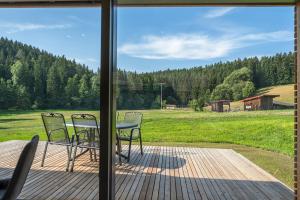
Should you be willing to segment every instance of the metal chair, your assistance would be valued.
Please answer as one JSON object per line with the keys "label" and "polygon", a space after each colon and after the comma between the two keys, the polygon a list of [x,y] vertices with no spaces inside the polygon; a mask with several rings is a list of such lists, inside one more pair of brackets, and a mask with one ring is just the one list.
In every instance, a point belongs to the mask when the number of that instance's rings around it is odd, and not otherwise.
{"label": "metal chair", "polygon": [[39,136],[35,135],[32,139],[24,148],[20,156],[12,177],[13,178],[0,180],[0,200],[15,200],[21,192],[24,185],[32,164],[38,144],[39,138]]}
{"label": "metal chair", "polygon": [[95,161],[97,161],[97,157],[96,150],[100,150],[100,133],[96,117],[94,115],[86,114],[74,114],[71,116],[75,133],[75,144],[74,153],[70,170],[72,172],[74,167],[75,159],[87,151],[83,152],[80,153],[82,154],[76,155],[77,151],[77,148],[81,148],[81,150],[86,149],[90,154],[90,160],[93,161],[93,152]]}
{"label": "metal chair", "polygon": [[123,130],[118,131],[118,140],[121,141],[128,141],[129,143],[127,160],[130,161],[130,157],[132,141],[135,140],[139,140],[140,144],[140,147],[141,155],[143,155],[142,139],[141,130],[142,119],[143,117],[142,113],[138,112],[126,112],[124,116],[124,122],[135,123],[139,124],[138,125],[137,127],[131,128],[126,130],[122,129]]}
{"label": "metal chair", "polygon": [[66,146],[67,150],[68,159],[67,164],[66,171],[68,171],[71,158],[70,155],[72,151],[72,147],[71,142],[65,122],[64,116],[62,114],[58,113],[42,113],[41,115],[45,129],[47,136],[47,142],[46,142],[43,156],[41,166],[42,168],[44,165],[45,159],[48,147],[49,144]]}

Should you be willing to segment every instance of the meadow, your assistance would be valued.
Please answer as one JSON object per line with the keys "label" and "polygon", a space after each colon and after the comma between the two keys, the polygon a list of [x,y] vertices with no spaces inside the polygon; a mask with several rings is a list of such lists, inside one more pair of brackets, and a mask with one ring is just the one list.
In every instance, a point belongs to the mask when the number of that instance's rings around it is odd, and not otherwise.
{"label": "meadow", "polygon": [[[282,110],[243,112],[218,113],[206,112],[196,112],[189,110],[141,110],[144,116],[142,127],[143,141],[145,144],[158,145],[172,145],[206,147],[227,148],[231,148],[242,154],[290,186],[292,186],[293,180],[293,169],[292,165],[293,161],[293,110]],[[0,141],[15,140],[29,140],[35,134],[39,134],[42,140],[46,139],[40,115],[41,112],[46,112],[48,111],[1,111],[0,118]],[[66,121],[70,121],[71,114],[76,113],[92,113],[99,117],[99,111],[54,110],[65,115]],[[120,111],[121,118],[125,111]],[[72,133],[72,128],[69,132]]]}

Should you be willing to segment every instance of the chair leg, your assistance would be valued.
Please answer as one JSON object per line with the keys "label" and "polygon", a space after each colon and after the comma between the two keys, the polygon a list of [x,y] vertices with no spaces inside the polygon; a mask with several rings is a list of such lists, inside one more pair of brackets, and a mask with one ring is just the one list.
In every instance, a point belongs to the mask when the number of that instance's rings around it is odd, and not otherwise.
{"label": "chair leg", "polygon": [[68,145],[67,147],[68,151],[67,149],[68,153],[68,159],[67,164],[66,171],[70,171],[69,170],[70,161],[72,160],[72,153],[73,145],[70,146],[70,151]]}
{"label": "chair leg", "polygon": [[97,162],[97,158],[96,149],[92,149],[94,150],[94,161]]}
{"label": "chair leg", "polygon": [[46,142],[43,155],[41,166],[42,168],[44,165],[44,163],[45,159],[48,146],[48,142]]}
{"label": "chair leg", "polygon": [[91,161],[93,161],[92,152],[92,151],[89,147],[90,160]]}
{"label": "chair leg", "polygon": [[119,151],[122,152],[122,149],[121,140],[119,140],[119,146],[120,144],[119,148],[120,147]]}
{"label": "chair leg", "polygon": [[129,142],[128,153],[127,160],[129,163],[130,159],[131,149],[132,139],[130,139]]}
{"label": "chair leg", "polygon": [[141,132],[139,130],[139,137],[140,135],[139,139],[140,143],[140,147],[141,155],[143,155],[143,151],[142,140]]}
{"label": "chair leg", "polygon": [[73,156],[72,161],[70,172],[73,172],[74,165],[77,151],[77,144],[75,147]]}
{"label": "chair leg", "polygon": [[117,151],[119,159],[119,164],[122,165],[121,152],[121,142],[117,137]]}
{"label": "chair leg", "polygon": [[[119,151],[122,152],[122,148],[121,141],[117,135],[117,138],[116,137],[118,144],[119,142]],[[119,132],[117,129],[118,133],[116,134],[119,135]]]}
{"label": "chair leg", "polygon": [[70,147],[66,146],[67,150],[67,154],[69,155],[69,148]]}

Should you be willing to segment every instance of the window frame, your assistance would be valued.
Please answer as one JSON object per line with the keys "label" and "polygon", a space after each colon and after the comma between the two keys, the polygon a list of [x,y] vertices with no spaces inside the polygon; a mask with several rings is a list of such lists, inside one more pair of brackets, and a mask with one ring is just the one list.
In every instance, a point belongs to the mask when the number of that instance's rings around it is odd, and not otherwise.
{"label": "window frame", "polygon": [[101,84],[100,89],[101,99],[100,103],[101,129],[100,159],[99,178],[99,198],[102,200],[111,200],[115,199],[115,130],[116,119],[115,115],[116,111],[116,85],[117,61],[116,56],[117,42],[116,38],[117,32],[117,17],[116,15],[118,6],[137,6],[141,7],[150,6],[164,6],[168,7],[173,6],[295,6],[294,19],[295,25],[294,30],[295,66],[295,95],[294,134],[294,193],[295,199],[300,199],[300,179],[298,179],[298,173],[300,169],[299,157],[300,153],[300,144],[298,138],[300,139],[300,127],[299,123],[300,117],[300,106],[297,106],[297,100],[300,99],[300,77],[300,61],[300,54],[297,50],[300,43],[300,3],[295,0],[205,0],[163,0],[159,1],[153,0],[118,0],[92,0],[58,0],[54,1],[44,0],[18,0],[14,1],[6,0],[0,0],[0,8],[35,8],[68,7],[72,8],[81,7],[98,7],[101,11],[101,37]]}

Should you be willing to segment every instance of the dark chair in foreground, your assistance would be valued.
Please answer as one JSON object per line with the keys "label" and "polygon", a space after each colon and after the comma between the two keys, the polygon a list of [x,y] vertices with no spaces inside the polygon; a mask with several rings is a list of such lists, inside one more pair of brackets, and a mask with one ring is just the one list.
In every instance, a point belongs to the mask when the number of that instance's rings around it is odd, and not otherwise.
{"label": "dark chair in foreground", "polygon": [[45,147],[41,165],[43,168],[45,160],[48,147],[49,144],[66,146],[68,159],[67,164],[66,171],[68,171],[71,158],[70,155],[72,151],[71,141],[68,132],[65,122],[64,116],[62,114],[58,113],[42,113],[41,115],[45,129],[47,136],[48,139],[45,145]]}
{"label": "dark chair in foreground", "polygon": [[133,140],[139,140],[140,144],[140,150],[142,155],[143,155],[142,138],[141,131],[142,117],[143,117],[142,113],[138,112],[126,112],[124,117],[124,121],[123,122],[133,123],[137,123],[137,127],[132,128],[125,130],[123,129],[118,132],[118,140],[123,141],[128,141],[129,143],[127,160],[129,161],[130,160],[131,146]]}
{"label": "dark chair in foreground", "polygon": [[[93,153],[94,155],[94,160],[97,161],[97,155],[96,151],[100,149],[100,133],[96,117],[92,115],[88,114],[74,114],[71,116],[75,133],[74,150],[74,154],[72,160],[72,164],[70,169],[71,173],[73,170],[75,161],[77,157],[78,157],[87,151],[89,151],[90,155],[90,160],[93,161]],[[81,154],[77,155],[76,156],[78,147],[82,149]],[[85,150],[84,152],[82,151]]]}
{"label": "dark chair in foreground", "polygon": [[38,144],[39,138],[38,136],[34,136],[31,141],[24,148],[21,154],[13,174],[12,178],[8,179],[0,180],[0,200],[15,200],[21,192],[26,180],[28,174],[32,164]]}

